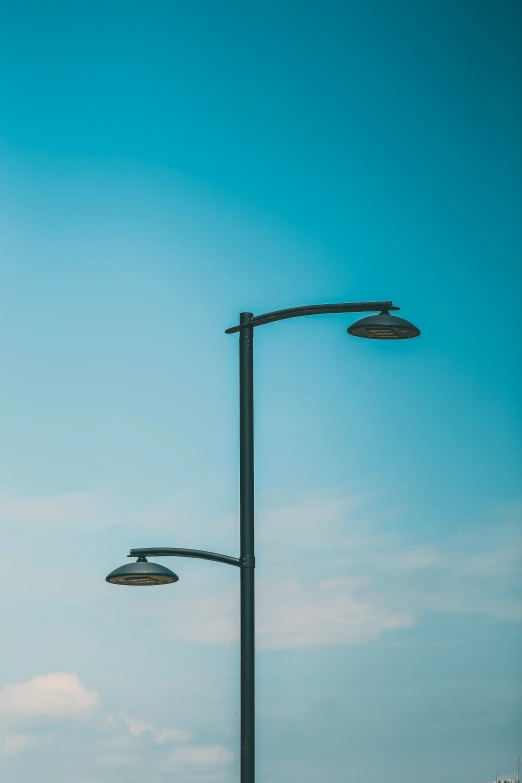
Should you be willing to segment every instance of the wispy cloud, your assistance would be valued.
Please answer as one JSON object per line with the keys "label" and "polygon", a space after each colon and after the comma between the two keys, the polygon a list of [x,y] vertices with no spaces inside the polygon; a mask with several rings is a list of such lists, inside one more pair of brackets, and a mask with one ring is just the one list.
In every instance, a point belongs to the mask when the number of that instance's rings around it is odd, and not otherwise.
{"label": "wispy cloud", "polygon": [[[148,529],[174,531],[180,534],[208,517],[204,509],[195,507],[191,491],[179,492],[173,496],[143,505],[131,504],[103,489],[95,489],[52,495],[22,495],[5,488],[0,488],[0,522],[5,535],[16,537],[20,528],[29,529],[35,534],[39,532],[66,530],[98,530],[104,527],[116,527],[124,524],[125,529],[143,531],[145,524]],[[207,527],[215,528],[214,520]]]}
{"label": "wispy cloud", "polygon": [[[522,544],[520,531],[521,503],[485,511],[481,523],[458,535],[438,537],[435,545],[389,522],[390,513],[400,521],[399,510],[377,515],[372,510],[372,497],[339,491],[307,494],[296,500],[278,499],[262,503],[258,518],[257,641],[261,648],[315,647],[365,643],[387,633],[409,627],[428,614],[479,614],[497,620],[522,620],[521,587]],[[147,518],[147,530],[162,531],[169,518],[173,523],[172,544],[195,546],[209,534],[209,549],[214,544],[217,530],[230,530],[236,523],[230,517],[207,521],[186,497],[155,503],[149,508],[130,511],[116,499],[102,493],[81,492],[52,498],[23,498],[7,492],[0,494],[0,517],[22,547],[28,526],[41,531],[39,546],[53,548],[47,534],[56,525],[73,525],[85,535],[99,536],[94,520],[101,526],[125,521],[129,542]],[[238,583],[216,581],[216,588],[210,593],[207,584],[193,585],[184,593],[183,601],[164,602],[164,593],[156,611],[164,616],[168,634],[181,641],[210,644],[236,642],[239,635]],[[93,579],[92,568],[79,580],[75,572],[82,567],[81,557],[72,565],[61,561],[41,580],[38,561],[31,567],[32,591],[37,583],[56,602],[68,600],[62,586],[65,582],[77,593],[85,594],[88,575]],[[11,583],[17,567],[12,558],[3,569],[0,579]],[[202,517],[197,542],[189,538],[194,529],[180,521]],[[99,578],[96,587],[89,585],[90,594],[104,589]]]}
{"label": "wispy cloud", "polygon": [[3,490],[0,494],[0,518],[4,530],[8,533],[12,529],[17,530],[21,524],[26,528],[40,528],[46,530],[60,528],[98,526],[107,522],[110,518],[111,506],[110,498],[91,491],[75,492],[52,496],[23,496]]}
{"label": "wispy cloud", "polygon": [[229,765],[233,759],[233,753],[222,744],[202,744],[195,741],[192,733],[183,729],[168,727],[157,727],[153,724],[121,714],[119,715],[106,715],[104,722],[106,729],[105,735],[100,742],[98,760],[102,766],[138,766],[147,763],[148,772],[178,772],[188,775],[197,775],[208,772],[218,774],[220,769]]}

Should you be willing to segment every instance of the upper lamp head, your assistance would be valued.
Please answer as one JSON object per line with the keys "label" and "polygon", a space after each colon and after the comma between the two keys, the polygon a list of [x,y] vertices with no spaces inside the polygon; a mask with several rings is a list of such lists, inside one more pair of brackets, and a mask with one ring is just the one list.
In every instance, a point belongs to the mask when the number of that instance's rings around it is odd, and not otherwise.
{"label": "upper lamp head", "polygon": [[177,582],[179,578],[174,572],[162,565],[148,562],[145,557],[141,557],[134,563],[129,563],[121,567],[116,569],[106,577],[106,581],[115,584],[137,586],[145,586],[167,584]]}
{"label": "upper lamp head", "polygon": [[348,327],[347,332],[354,336],[363,338],[387,340],[410,339],[420,335],[420,330],[410,322],[402,318],[390,314],[387,310],[383,310],[380,314],[363,318]]}

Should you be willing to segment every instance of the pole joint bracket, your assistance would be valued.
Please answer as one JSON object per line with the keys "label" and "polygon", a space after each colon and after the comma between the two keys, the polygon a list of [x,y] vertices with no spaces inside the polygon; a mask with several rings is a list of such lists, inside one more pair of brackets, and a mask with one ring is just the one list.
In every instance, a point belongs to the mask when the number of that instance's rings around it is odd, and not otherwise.
{"label": "pole joint bracket", "polygon": [[240,567],[243,568],[255,568],[255,559],[254,555],[242,555],[240,558]]}

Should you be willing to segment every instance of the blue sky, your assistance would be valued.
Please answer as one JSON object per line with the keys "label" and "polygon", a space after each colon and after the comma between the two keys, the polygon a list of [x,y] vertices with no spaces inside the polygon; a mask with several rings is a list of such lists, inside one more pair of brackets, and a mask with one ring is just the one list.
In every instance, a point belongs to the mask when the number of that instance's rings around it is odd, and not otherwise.
{"label": "blue sky", "polygon": [[243,309],[257,312],[317,302],[393,299],[422,331],[420,340],[386,344],[348,338],[349,316],[309,318],[264,327],[256,333],[256,430],[258,629],[258,781],[266,783],[383,779],[390,783],[479,783],[514,774],[522,745],[522,588],[520,217],[522,189],[520,76],[521,10],[517,2],[476,2],[214,3],[20,2],[0,6],[0,417],[0,537],[3,553],[0,623],[3,657],[0,679],[0,770],[9,783],[167,783],[230,783],[238,779],[238,573],[219,564],[164,561],[180,574],[179,584],[156,591],[125,591],[103,582],[133,546],[182,546],[238,553],[237,337],[223,334]]}

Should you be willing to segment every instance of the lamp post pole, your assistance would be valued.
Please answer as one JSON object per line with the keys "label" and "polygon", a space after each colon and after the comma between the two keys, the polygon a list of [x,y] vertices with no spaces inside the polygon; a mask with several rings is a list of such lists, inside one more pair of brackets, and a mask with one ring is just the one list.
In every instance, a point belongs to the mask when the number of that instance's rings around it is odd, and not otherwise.
{"label": "lamp post pole", "polygon": [[254,510],[254,440],[253,417],[253,327],[248,325],[254,314],[244,311],[240,316],[239,349],[240,425],[240,615],[241,695],[241,783],[254,783],[255,777],[255,593]]}
{"label": "lamp post pole", "polygon": [[254,482],[253,369],[253,336],[255,327],[296,317],[340,313],[363,313],[380,312],[380,314],[363,318],[347,329],[352,336],[383,340],[406,339],[419,336],[420,332],[412,323],[389,313],[398,309],[390,300],[295,307],[255,316],[250,312],[240,312],[240,324],[226,330],[227,334],[239,333],[240,513],[240,557],[190,549],[162,547],[131,549],[129,557],[138,557],[138,562],[119,567],[106,577],[106,581],[114,584],[131,585],[153,585],[177,582],[178,576],[165,567],[147,561],[147,556],[172,556],[204,559],[240,567],[240,588],[241,730],[240,759],[241,783],[255,783],[255,619]]}

